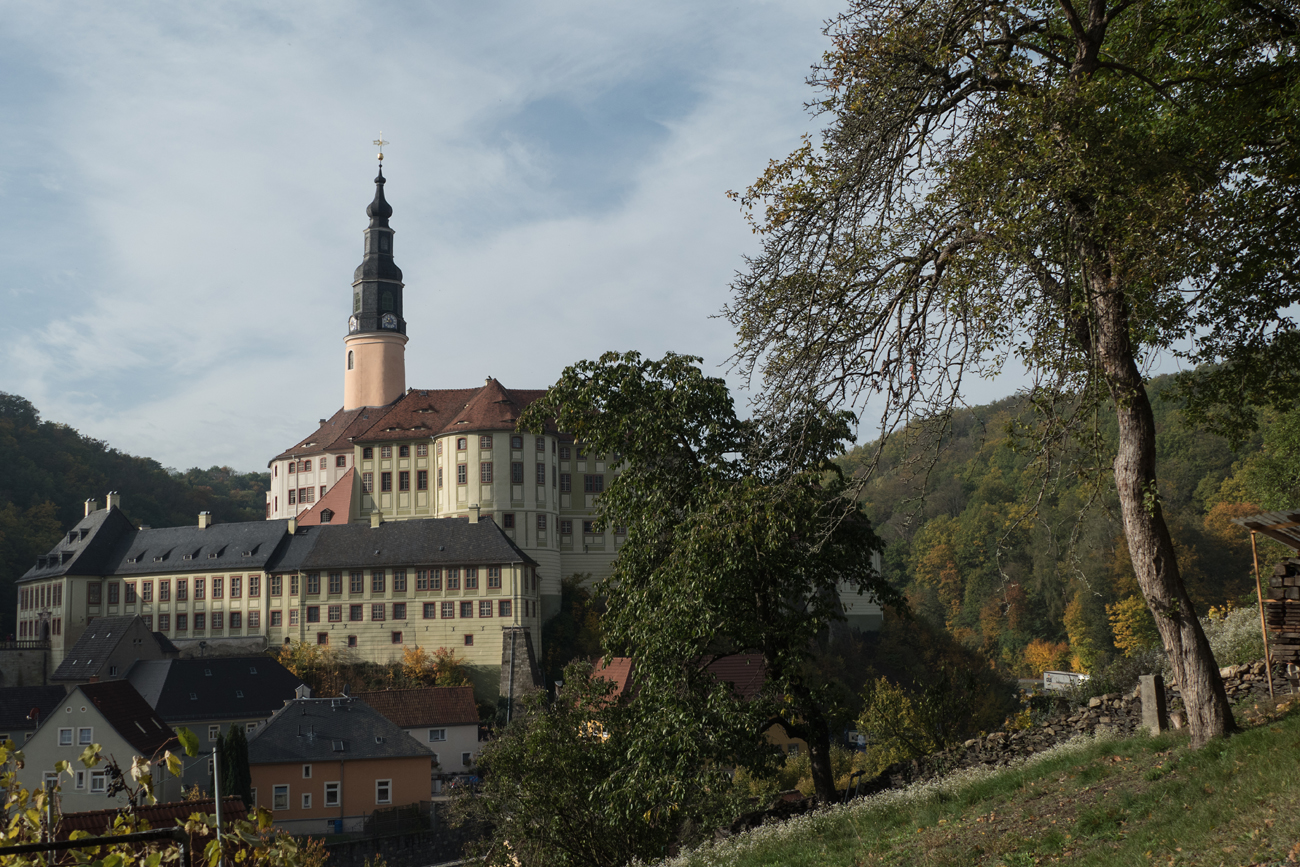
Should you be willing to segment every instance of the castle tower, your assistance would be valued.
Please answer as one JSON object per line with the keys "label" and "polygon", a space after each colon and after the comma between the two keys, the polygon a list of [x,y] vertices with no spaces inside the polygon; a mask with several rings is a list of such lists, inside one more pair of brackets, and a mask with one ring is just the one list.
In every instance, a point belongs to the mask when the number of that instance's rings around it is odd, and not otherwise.
{"label": "castle tower", "polygon": [[344,410],[389,404],[401,397],[406,389],[404,350],[407,341],[405,320],[403,316],[402,273],[393,260],[393,231],[388,225],[393,208],[385,201],[381,151],[381,161],[374,199],[366,209],[371,222],[364,233],[364,257],[354,274],[352,312],[345,341]]}

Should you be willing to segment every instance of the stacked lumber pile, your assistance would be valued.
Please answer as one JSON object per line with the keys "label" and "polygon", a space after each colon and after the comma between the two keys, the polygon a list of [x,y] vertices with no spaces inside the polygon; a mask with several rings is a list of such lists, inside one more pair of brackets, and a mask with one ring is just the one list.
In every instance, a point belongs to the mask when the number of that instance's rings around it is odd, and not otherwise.
{"label": "stacked lumber pile", "polygon": [[1300,558],[1290,558],[1277,564],[1274,568],[1267,599],[1265,617],[1270,636],[1272,655],[1274,662],[1300,664]]}

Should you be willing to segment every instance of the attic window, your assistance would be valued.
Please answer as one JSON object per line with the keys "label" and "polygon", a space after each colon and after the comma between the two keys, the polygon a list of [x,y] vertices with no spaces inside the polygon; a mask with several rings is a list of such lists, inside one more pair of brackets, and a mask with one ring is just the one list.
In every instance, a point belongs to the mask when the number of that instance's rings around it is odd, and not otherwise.
{"label": "attic window", "polygon": [[249,673],[255,675],[257,674],[257,670],[255,666],[250,666]]}
{"label": "attic window", "polygon": [[241,699],[244,698],[244,694],[242,690],[236,690],[236,697]]}
{"label": "attic window", "polygon": [[67,563],[74,556],[73,552],[64,551],[66,552],[62,552],[62,562]]}
{"label": "attic window", "polygon": [[68,537],[68,543],[75,543],[78,539],[78,534],[76,530],[74,530],[69,532]]}
{"label": "attic window", "polygon": [[321,511],[320,518],[322,523],[331,523],[334,515],[333,510],[327,508]]}
{"label": "attic window", "polygon": [[187,554],[183,555],[183,560],[192,560],[194,556],[193,554]]}
{"label": "attic window", "polygon": [[212,670],[210,669],[206,669],[204,670],[205,676],[210,677],[212,676]]}
{"label": "attic window", "polygon": [[344,742],[341,740],[333,740],[332,745],[333,751],[338,752],[343,752],[345,748],[344,747]]}
{"label": "attic window", "polygon": [[214,559],[218,557],[218,553],[216,552],[211,552],[207,555],[209,559]]}
{"label": "attic window", "polygon": [[80,532],[80,538],[84,540],[90,533],[89,529],[82,529]]}
{"label": "attic window", "polygon": [[137,721],[135,721],[135,725],[139,728],[141,732],[147,734],[147,730]]}
{"label": "attic window", "polygon": [[164,558],[160,555],[161,556],[156,556],[153,558],[153,562],[161,562]]}
{"label": "attic window", "polygon": [[243,551],[241,555],[247,557],[252,555],[252,551]]}
{"label": "attic window", "polygon": [[382,736],[376,735],[375,738],[375,744],[381,744],[386,742],[386,738]]}
{"label": "attic window", "polygon": [[197,700],[197,694],[191,691],[190,696],[190,700],[193,701]]}
{"label": "attic window", "polygon": [[128,558],[127,563],[138,563],[140,560],[140,556],[138,555],[134,557]]}

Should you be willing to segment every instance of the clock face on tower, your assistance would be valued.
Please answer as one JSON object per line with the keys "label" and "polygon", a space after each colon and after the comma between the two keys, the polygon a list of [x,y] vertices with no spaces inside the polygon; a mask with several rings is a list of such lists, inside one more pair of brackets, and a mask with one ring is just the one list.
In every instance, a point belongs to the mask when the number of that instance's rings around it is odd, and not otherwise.
{"label": "clock face on tower", "polygon": [[349,333],[355,333],[359,328],[359,319],[355,316],[350,317],[348,323]]}
{"label": "clock face on tower", "polygon": [[385,313],[381,320],[382,327],[386,329],[395,329],[397,326],[397,317],[392,313]]}

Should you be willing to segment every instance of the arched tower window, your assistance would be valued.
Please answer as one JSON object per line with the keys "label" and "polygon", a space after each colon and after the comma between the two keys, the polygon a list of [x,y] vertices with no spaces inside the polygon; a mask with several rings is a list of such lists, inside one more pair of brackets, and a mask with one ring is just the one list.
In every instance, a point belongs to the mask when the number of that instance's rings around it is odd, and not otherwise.
{"label": "arched tower window", "polygon": [[354,355],[353,351],[349,350],[347,358],[347,369],[350,370],[354,369]]}
{"label": "arched tower window", "polygon": [[392,311],[394,307],[393,293],[385,291],[382,296],[382,309],[385,311]]}

